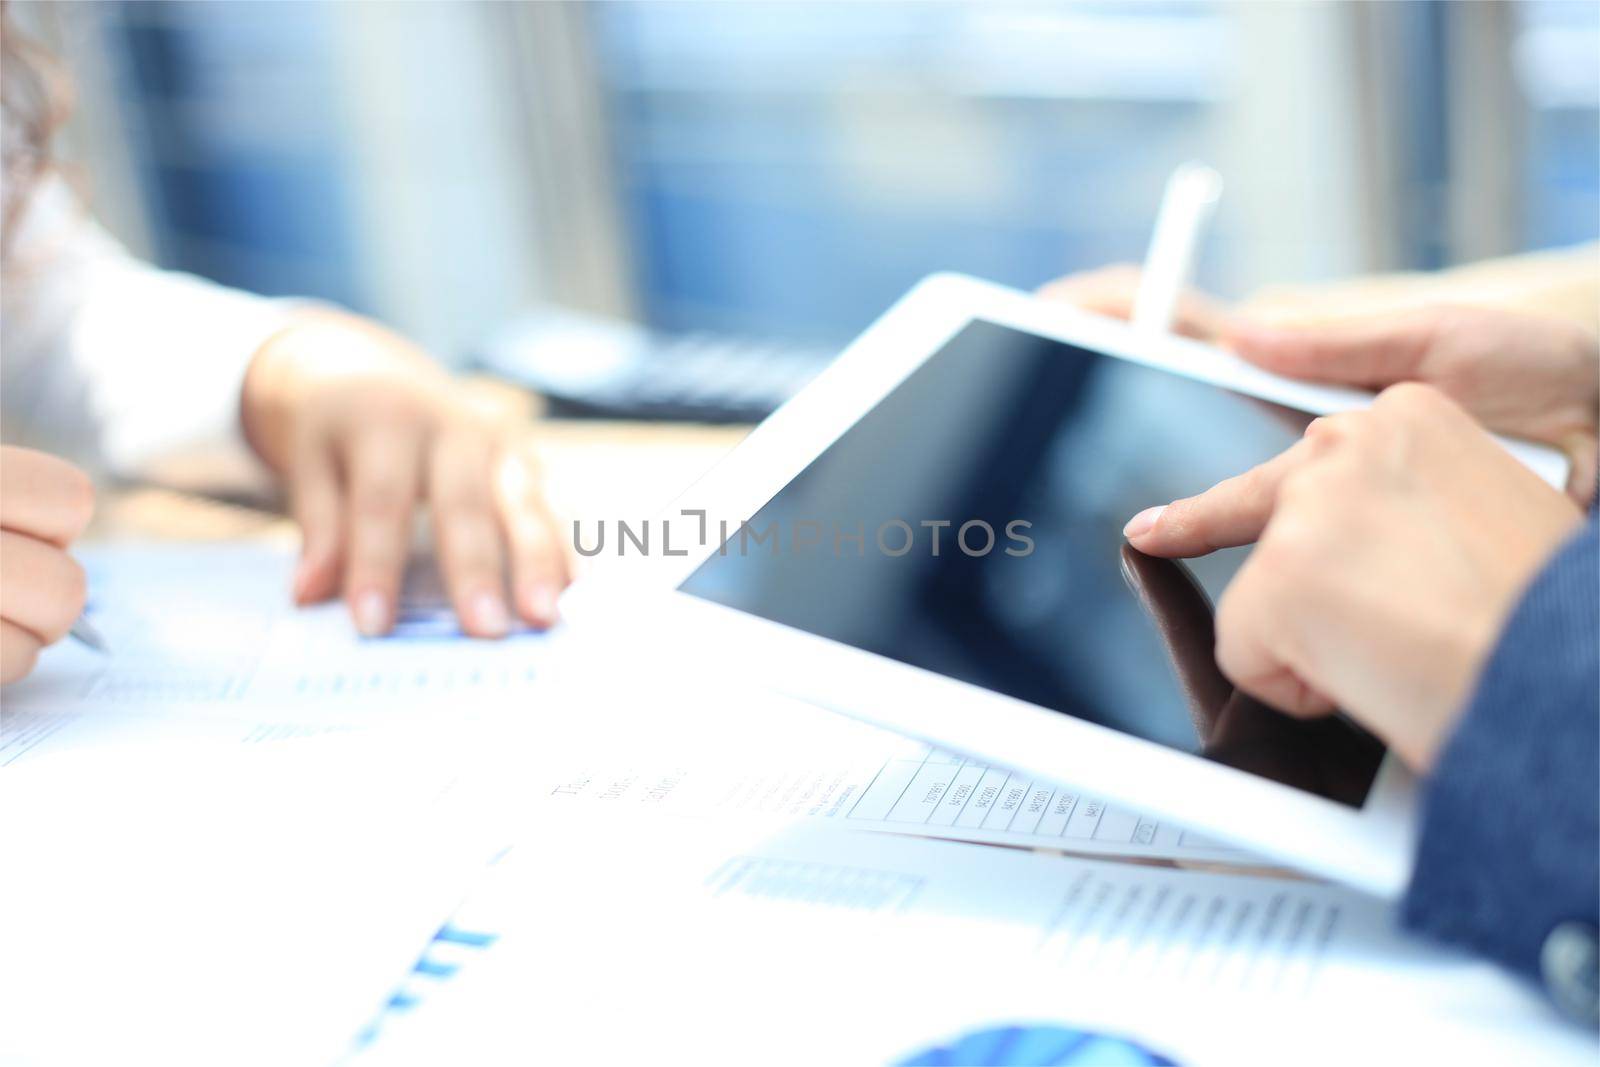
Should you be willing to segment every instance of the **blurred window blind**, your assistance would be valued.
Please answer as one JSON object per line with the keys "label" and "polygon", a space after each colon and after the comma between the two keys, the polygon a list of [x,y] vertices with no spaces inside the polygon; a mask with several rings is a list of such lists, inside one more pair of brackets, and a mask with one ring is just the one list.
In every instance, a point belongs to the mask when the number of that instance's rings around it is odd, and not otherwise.
{"label": "blurred window blind", "polygon": [[1600,4],[1590,0],[1533,0],[1515,5],[1518,17],[1513,48],[1514,71],[1527,109],[1524,166],[1523,237],[1528,248],[1575,243],[1600,238]]}
{"label": "blurred window blind", "polygon": [[99,9],[108,86],[123,122],[147,212],[154,254],[164,264],[265,294],[305,294],[363,308],[351,232],[350,191],[340,154],[344,138],[329,5],[242,1],[222,4],[154,2],[110,4]]}
{"label": "blurred window blind", "polygon": [[587,7],[608,111],[624,225],[631,231],[639,303],[649,321],[670,329],[706,328],[830,340],[851,336],[924,273],[951,268],[1026,287],[1069,269],[1140,257],[1167,171],[1179,161],[1208,154],[1212,105],[1224,94],[1232,47],[1229,22],[1208,4],[758,4],[608,3]]}

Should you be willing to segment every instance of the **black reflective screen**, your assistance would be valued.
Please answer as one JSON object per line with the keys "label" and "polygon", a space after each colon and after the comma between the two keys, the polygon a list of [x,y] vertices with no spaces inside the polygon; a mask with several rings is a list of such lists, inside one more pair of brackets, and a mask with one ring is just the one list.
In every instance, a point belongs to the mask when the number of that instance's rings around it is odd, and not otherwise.
{"label": "black reflective screen", "polygon": [[1245,556],[1241,548],[1182,564],[1145,557],[1125,544],[1120,528],[1139,509],[1199,491],[1271,457],[1298,438],[1305,416],[1201,383],[982,321],[972,323],[805,469],[685,582],[688,593],[1351,804],[1363,802],[1383,754],[1378,743],[1341,716],[1309,722],[1294,721],[1235,692],[1215,667],[1210,609]]}

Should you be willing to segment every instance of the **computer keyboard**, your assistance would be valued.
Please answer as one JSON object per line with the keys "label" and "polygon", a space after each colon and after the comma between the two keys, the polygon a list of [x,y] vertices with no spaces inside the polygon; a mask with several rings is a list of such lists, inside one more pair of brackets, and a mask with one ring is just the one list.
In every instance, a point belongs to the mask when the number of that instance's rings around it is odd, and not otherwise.
{"label": "computer keyboard", "polygon": [[475,362],[482,369],[540,393],[549,400],[555,413],[580,416],[734,423],[759,422],[801,388],[835,356],[833,351],[789,344],[758,342],[708,334],[666,335],[624,321],[548,307],[519,317],[495,334],[481,349]]}

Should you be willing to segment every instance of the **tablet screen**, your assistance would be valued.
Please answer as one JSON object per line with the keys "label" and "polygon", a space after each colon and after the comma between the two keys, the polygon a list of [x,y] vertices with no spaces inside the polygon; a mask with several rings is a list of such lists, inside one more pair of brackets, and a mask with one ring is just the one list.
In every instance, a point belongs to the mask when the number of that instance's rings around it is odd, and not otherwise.
{"label": "tablet screen", "polygon": [[685,592],[1167,746],[1194,753],[1353,806],[1364,802],[1382,757],[1382,746],[1343,716],[1307,721],[1292,719],[1237,693],[1215,667],[1211,609],[1249,550],[1235,548],[1182,564],[1141,555],[1126,544],[1120,529],[1140,509],[1201,491],[1277,454],[1298,438],[1309,416],[1210,385],[988,322],[974,321],[925,362],[736,531],[682,585]]}

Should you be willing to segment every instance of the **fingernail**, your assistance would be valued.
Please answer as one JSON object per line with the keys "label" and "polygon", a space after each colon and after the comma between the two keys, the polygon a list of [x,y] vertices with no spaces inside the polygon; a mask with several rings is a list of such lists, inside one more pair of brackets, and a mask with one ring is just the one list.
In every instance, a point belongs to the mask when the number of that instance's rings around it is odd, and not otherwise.
{"label": "fingernail", "polygon": [[1132,539],[1140,537],[1148,533],[1154,526],[1166,508],[1166,504],[1143,510],[1130,519],[1123,529],[1123,533],[1126,538]]}
{"label": "fingernail", "polygon": [[547,625],[553,625],[558,619],[557,592],[553,587],[541,584],[533,586],[528,595],[529,606],[533,617]]}
{"label": "fingernail", "polygon": [[474,596],[470,605],[473,626],[481,635],[496,637],[504,636],[509,630],[510,622],[507,609],[502,598],[496,593],[485,591]]}
{"label": "fingernail", "polygon": [[383,635],[389,629],[389,613],[386,597],[377,591],[369,591],[359,595],[354,606],[354,617],[357,629],[362,635],[371,637]]}

